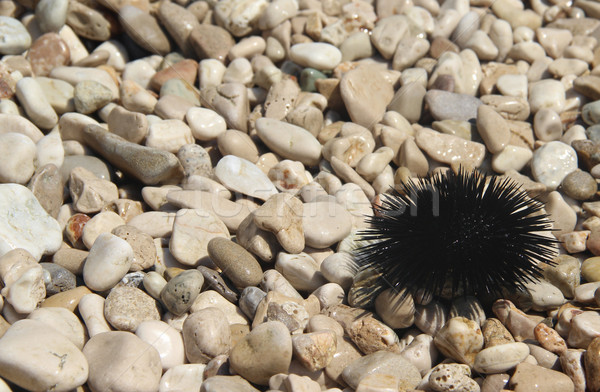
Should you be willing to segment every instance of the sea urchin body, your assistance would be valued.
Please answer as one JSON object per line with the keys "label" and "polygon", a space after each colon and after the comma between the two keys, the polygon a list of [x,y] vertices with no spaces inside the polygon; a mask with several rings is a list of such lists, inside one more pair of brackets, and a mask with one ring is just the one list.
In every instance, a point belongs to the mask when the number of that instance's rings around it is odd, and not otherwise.
{"label": "sea urchin body", "polygon": [[357,296],[373,298],[378,293],[388,288],[413,293],[418,290],[428,294],[439,295],[449,284],[453,293],[462,292],[466,294],[499,294],[502,288],[513,290],[522,288],[525,283],[539,279],[543,273],[538,263],[551,263],[555,255],[556,240],[544,234],[552,229],[551,223],[542,211],[543,203],[530,197],[509,179],[489,178],[477,171],[469,172],[462,169],[457,173],[438,174],[412,182],[404,183],[401,190],[383,198],[381,205],[375,207],[375,215],[368,220],[371,226],[360,234],[369,244],[357,249],[355,256],[359,272],[370,272],[369,284],[355,289],[363,292]]}

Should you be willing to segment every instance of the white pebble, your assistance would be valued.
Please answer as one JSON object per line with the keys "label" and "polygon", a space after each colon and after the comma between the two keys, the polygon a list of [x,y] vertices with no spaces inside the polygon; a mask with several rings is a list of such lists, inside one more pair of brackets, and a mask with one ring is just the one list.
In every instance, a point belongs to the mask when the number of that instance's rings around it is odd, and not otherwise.
{"label": "white pebble", "polygon": [[98,236],[90,250],[83,269],[83,277],[87,287],[95,291],[105,291],[115,286],[125,275],[128,271],[134,258],[133,250],[128,242],[110,233],[103,233]]}

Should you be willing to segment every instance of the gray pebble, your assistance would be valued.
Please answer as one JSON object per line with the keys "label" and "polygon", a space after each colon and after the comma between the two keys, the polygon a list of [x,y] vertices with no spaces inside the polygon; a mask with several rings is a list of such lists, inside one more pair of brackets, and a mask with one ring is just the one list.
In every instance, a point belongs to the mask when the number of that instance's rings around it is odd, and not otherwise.
{"label": "gray pebble", "polygon": [[142,284],[146,275],[147,274],[141,271],[136,271],[138,272],[132,272],[127,274],[122,278],[120,283],[127,286],[137,288],[139,288]]}
{"label": "gray pebble", "polygon": [[239,307],[249,319],[254,319],[257,307],[266,295],[264,291],[257,287],[253,286],[248,286],[241,292],[239,302]]}
{"label": "gray pebble", "polygon": [[478,98],[464,94],[460,94],[439,90],[429,90],[425,96],[425,101],[433,117],[437,120],[445,120],[447,119],[468,121],[477,117],[477,109],[482,103]]}
{"label": "gray pebble", "polygon": [[213,170],[210,157],[207,151],[201,146],[197,144],[185,144],[177,151],[177,156],[183,168],[186,177],[193,175],[198,175],[210,178],[212,178]]}
{"label": "gray pebble", "polygon": [[229,301],[235,304],[238,300],[238,295],[237,291],[228,284],[218,272],[212,269],[205,266],[200,266],[196,268],[203,274],[204,280],[204,285],[206,286],[205,290],[211,289],[216,291]]}
{"label": "gray pebble", "polygon": [[72,289],[76,287],[76,279],[75,275],[62,266],[52,263],[40,263],[40,264],[44,270],[44,280],[46,284],[46,294],[49,296],[54,294]]}
{"label": "gray pebble", "polygon": [[186,270],[170,280],[161,292],[161,301],[170,312],[176,315],[180,315],[184,313],[189,309],[200,292],[204,281],[203,275],[199,270]]}
{"label": "gray pebble", "polygon": [[256,259],[245,249],[241,246],[225,238],[217,237],[210,240],[207,247],[208,253],[211,259],[233,283],[237,287],[243,288],[257,285],[261,282],[263,273],[260,265]]}
{"label": "gray pebble", "polygon": [[587,200],[593,197],[597,191],[597,184],[595,179],[587,172],[577,169],[576,171],[572,172],[565,177],[562,182],[562,188],[565,194],[570,197],[577,200]]}

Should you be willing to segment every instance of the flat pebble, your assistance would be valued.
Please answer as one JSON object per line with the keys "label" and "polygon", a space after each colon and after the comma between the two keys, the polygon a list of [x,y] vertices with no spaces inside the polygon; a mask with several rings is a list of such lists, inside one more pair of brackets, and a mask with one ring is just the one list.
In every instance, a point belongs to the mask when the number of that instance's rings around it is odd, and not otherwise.
{"label": "flat pebble", "polygon": [[[261,118],[256,121],[256,125],[257,133],[261,140],[275,152],[279,154],[285,158],[301,162],[307,166],[314,166],[319,162],[321,155],[321,145],[315,137],[303,128],[277,120],[268,118]],[[296,147],[300,145],[304,146],[301,150]]]}
{"label": "flat pebble", "polygon": [[116,330],[135,332],[140,324],[145,321],[156,320],[160,320],[160,312],[155,300],[143,291],[137,288],[123,285],[118,285],[111,290],[105,301],[104,310],[106,319]]}
{"label": "flat pebble", "polygon": [[250,286],[255,286],[259,284],[262,278],[262,269],[254,257],[241,246],[227,239],[218,237],[209,241],[207,248],[210,258],[223,272],[232,282],[236,287],[243,288]]}
{"label": "flat pebble", "polygon": [[176,315],[180,315],[186,312],[191,307],[198,296],[204,282],[204,278],[200,272],[196,270],[189,270],[181,273],[170,280],[163,288],[160,294],[161,301],[170,312]]}
{"label": "flat pebble", "polygon": [[5,333],[0,341],[0,375],[4,378],[23,388],[30,390],[48,390],[52,388],[59,390],[70,390],[83,385],[86,381],[88,373],[88,362],[80,350],[65,336],[53,328],[49,328],[44,322],[37,320],[21,320],[14,323]]}
{"label": "flat pebble", "polygon": [[261,324],[256,327],[233,347],[230,356],[230,365],[235,371],[246,379],[260,385],[268,385],[269,378],[274,374],[287,372],[292,356],[292,341],[287,327],[282,323],[278,321],[271,321]]}
{"label": "flat pebble", "polygon": [[421,128],[416,135],[416,142],[419,147],[431,157],[443,163],[451,164],[454,162],[473,167],[477,167],[481,165],[485,154],[485,146],[480,143],[468,141],[453,135],[449,135],[440,133],[427,128]]}
{"label": "flat pebble", "polygon": [[441,364],[435,367],[431,372],[429,376],[429,383],[430,387],[437,391],[447,391],[451,390],[456,391],[479,391],[480,389],[479,385],[471,378],[471,371],[465,364],[451,364]]}
{"label": "flat pebble", "polygon": [[37,261],[45,254],[54,254],[60,247],[62,240],[61,229],[57,221],[44,210],[30,190],[21,185],[15,184],[0,184],[0,191],[0,214],[2,218],[0,226],[0,256],[13,249],[20,248],[27,250]]}
{"label": "flat pebble", "polygon": [[532,173],[536,181],[538,181],[542,183],[552,190],[557,188],[566,176],[577,169],[577,154],[573,148],[561,142],[556,141],[552,141],[537,149],[534,153],[531,165],[532,167]]}
{"label": "flat pebble", "polygon": [[290,49],[290,57],[292,61],[304,67],[314,68],[320,70],[331,70],[337,66],[341,62],[342,54],[336,47],[330,44],[322,42],[315,43],[304,43],[293,45]]}
{"label": "flat pebble", "polygon": [[538,366],[524,362],[519,364],[510,380],[509,386],[515,391],[520,392],[536,390],[542,390],[552,392],[574,390],[574,385],[570,378],[565,374]]}
{"label": "flat pebble", "polygon": [[165,371],[160,381],[159,392],[172,392],[184,390],[195,390],[199,391],[203,382],[203,375],[206,365],[202,364],[179,364]]}
{"label": "flat pebble", "polygon": [[324,201],[318,201],[313,203],[305,203],[304,208],[303,225],[306,244],[315,248],[321,249],[331,246],[345,237],[350,233],[352,221],[351,216],[346,209],[337,203]]}
{"label": "flat pebble", "polygon": [[35,172],[36,147],[32,140],[28,137],[20,133],[11,132],[0,134],[0,153],[4,158],[0,164],[0,181],[4,183],[9,183],[26,184]]}
{"label": "flat pebble", "polygon": [[421,382],[421,377],[416,367],[398,354],[384,351],[373,353],[354,360],[343,370],[342,375],[343,379],[350,387],[355,388],[359,385],[360,381],[367,376],[375,374],[382,376],[390,376],[395,378],[400,388],[407,389],[415,388]]}
{"label": "flat pebble", "polygon": [[229,325],[225,316],[221,310],[215,307],[208,307],[193,313],[184,322],[182,332],[186,355],[187,359],[192,363],[207,363],[216,356],[229,353],[231,344],[231,339]]}
{"label": "flat pebble", "polygon": [[83,269],[83,277],[86,284],[90,289],[97,291],[103,291],[111,288],[116,285],[127,272],[130,267],[134,257],[133,251],[130,245],[124,240],[109,233],[102,233],[98,237],[91,248]]}
{"label": "flat pebble", "polygon": [[474,368],[477,371],[485,374],[506,372],[524,360],[530,353],[529,347],[523,343],[518,342],[516,343],[509,343],[486,348],[479,352],[475,357]]}
{"label": "flat pebble", "polygon": [[[162,369],[159,353],[155,348],[130,332],[116,331],[97,334],[90,339],[84,348],[83,352],[89,364],[89,370],[88,385],[92,391],[113,390],[125,390],[133,392],[153,390],[158,390]],[[130,366],[133,362],[137,366]]]}
{"label": "flat pebble", "polygon": [[272,195],[277,193],[278,191],[265,174],[254,164],[242,158],[229,155],[220,159],[215,169],[215,175],[224,186],[231,190],[253,197],[263,200],[267,200]]}
{"label": "flat pebble", "polygon": [[20,21],[14,18],[7,16],[0,16],[0,34],[8,38],[0,44],[0,52],[4,55],[19,55],[30,47],[32,40],[30,35],[26,29]]}
{"label": "flat pebble", "polygon": [[452,93],[440,90],[429,90],[425,96],[425,101],[429,107],[432,116],[437,120],[444,120],[448,119],[469,121],[469,120],[477,117],[477,108],[482,104],[479,99],[469,95]]}

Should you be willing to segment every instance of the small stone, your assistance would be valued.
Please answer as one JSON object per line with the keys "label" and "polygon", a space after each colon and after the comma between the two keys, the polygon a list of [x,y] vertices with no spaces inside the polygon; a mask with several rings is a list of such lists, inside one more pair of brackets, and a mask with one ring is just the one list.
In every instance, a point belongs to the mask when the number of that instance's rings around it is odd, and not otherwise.
{"label": "small stone", "polygon": [[161,301],[170,312],[176,315],[180,315],[189,310],[198,296],[204,282],[204,279],[201,273],[197,270],[189,270],[181,273],[170,280],[163,288],[160,294]]}
{"label": "small stone", "polygon": [[78,83],[75,85],[74,94],[74,99],[75,109],[79,112],[85,114],[90,114],[103,107],[112,100],[112,92],[101,83],[91,80],[87,80]]}
{"label": "small stone", "polygon": [[85,346],[83,352],[89,364],[89,369],[88,385],[92,391],[111,390],[109,389],[135,392],[139,392],[158,389],[162,371],[162,367],[158,351],[132,333],[120,331],[111,331],[93,336]]}
{"label": "small stone", "polygon": [[317,43],[305,43],[293,45],[290,49],[290,59],[300,66],[314,68],[318,70],[331,70],[337,66],[340,63],[342,56],[341,52],[334,46],[327,43],[319,42]]}
{"label": "small stone", "polygon": [[534,331],[535,337],[542,347],[558,355],[560,355],[567,351],[567,345],[564,339],[553,329],[549,327],[544,323],[540,323],[535,327]]}
{"label": "small stone", "polygon": [[501,373],[513,368],[515,366],[523,361],[530,353],[529,347],[523,343],[518,342],[516,343],[509,343],[486,348],[482,350],[475,356],[474,369],[479,372],[486,374],[493,373]]}
{"label": "small stone", "polygon": [[285,373],[289,367],[292,356],[292,341],[290,337],[288,329],[283,323],[276,321],[270,321],[257,326],[247,335],[234,346],[230,356],[230,365],[236,372],[248,380],[260,385],[268,385],[268,381],[271,376],[278,373]]}
{"label": "small stone", "polygon": [[381,350],[396,352],[400,352],[399,345],[399,340],[395,332],[389,327],[380,321],[370,316],[356,320],[350,324],[347,332],[349,336],[361,351],[366,354],[371,354]]}
{"label": "small stone", "polygon": [[463,94],[458,94],[440,90],[429,90],[425,96],[425,100],[433,117],[437,120],[444,120],[448,119],[455,120],[461,120],[468,121],[477,117],[477,109],[482,103],[479,99],[469,95]]}
{"label": "small stone", "polygon": [[316,371],[325,368],[331,361],[337,349],[336,332],[330,331],[317,332],[304,334],[292,337],[293,352],[299,361],[310,371]]}
{"label": "small stone", "polygon": [[471,378],[471,371],[469,367],[463,364],[441,364],[435,367],[431,372],[429,376],[429,383],[430,387],[437,391],[447,391],[451,390],[456,392],[461,391],[479,391],[480,389],[479,385]]}
{"label": "small stone", "polygon": [[[261,140],[272,150],[285,158],[301,162],[307,166],[314,166],[318,164],[321,156],[321,145],[313,135],[304,129],[294,125],[268,118],[261,118],[256,121],[256,125],[257,133]],[[296,147],[300,145],[304,146],[301,150]]]}
{"label": "small stone", "polygon": [[217,356],[229,353],[231,344],[231,339],[229,325],[225,316],[221,310],[215,307],[208,307],[193,313],[185,320],[182,331],[185,348],[186,356],[189,361],[193,363],[207,363]]}
{"label": "small stone", "polygon": [[580,262],[576,258],[566,255],[560,255],[553,260],[557,263],[555,266],[548,266],[544,268],[544,278],[560,289],[566,298],[573,298],[575,289],[580,283]]}
{"label": "small stone", "polygon": [[489,151],[493,154],[495,154],[503,150],[505,146],[509,143],[510,137],[510,133],[509,128],[504,119],[492,108],[486,105],[482,105],[477,108],[477,128]]}
{"label": "small stone", "polygon": [[559,141],[552,141],[537,149],[534,153],[532,161],[532,173],[536,181],[538,181],[542,183],[552,190],[557,188],[558,186],[567,175],[577,169],[577,154],[573,148]]}
{"label": "small stone", "polygon": [[235,45],[235,41],[229,32],[220,26],[207,24],[200,24],[199,26],[195,26],[189,37],[190,44],[199,58],[212,58],[224,62],[230,49]]}
{"label": "small stone", "polygon": [[215,140],[219,135],[224,134],[227,129],[227,125],[224,118],[213,110],[206,108],[193,107],[188,110],[186,114],[186,120],[191,129],[194,138],[203,141]]}
{"label": "small stone", "polygon": [[88,371],[88,362],[80,350],[67,337],[41,321],[35,320],[21,320],[14,323],[4,334],[0,342],[0,375],[7,380],[25,389],[32,390],[49,390],[53,388],[57,390],[70,390],[81,386],[86,382]]}
{"label": "small stone", "polygon": [[306,245],[320,249],[328,247],[340,241],[350,233],[352,222],[351,214],[342,206],[338,204],[325,201],[318,201],[311,203],[304,203],[303,218],[302,223],[305,237]]}
{"label": "small stone", "polygon": [[81,238],[86,248],[90,249],[100,234],[104,233],[108,233],[113,229],[125,223],[121,217],[115,213],[110,211],[104,211],[97,214],[84,225]]}
{"label": "small stone", "polygon": [[92,292],[86,287],[84,286],[79,286],[79,287],[59,293],[45,299],[42,303],[41,307],[62,307],[72,312],[77,308],[82,297]]}
{"label": "small stone", "polygon": [[577,169],[566,176],[562,181],[561,186],[566,195],[576,200],[587,200],[593,197],[597,191],[598,186],[594,178],[587,172]]}
{"label": "small stone", "polygon": [[509,385],[514,391],[519,392],[538,390],[542,390],[550,392],[569,391],[574,391],[574,384],[568,376],[559,372],[524,362],[519,364],[510,380]]}
{"label": "small stone", "polygon": [[398,388],[407,390],[415,388],[421,381],[421,377],[417,368],[401,356],[395,353],[383,351],[379,351],[359,358],[353,361],[343,370],[342,375],[344,381],[352,388],[357,388],[361,380],[370,375],[391,376],[397,379]]}
{"label": "small stone", "polygon": [[122,285],[119,285],[112,289],[106,299],[104,312],[107,320],[110,324],[118,330],[134,332],[142,322],[150,320],[160,320],[160,314],[155,300],[141,290],[136,288]]}
{"label": "small stone", "polygon": [[180,364],[166,370],[160,381],[159,391],[167,392],[181,390],[195,390],[200,391],[201,385],[203,385],[204,378],[203,374],[207,365],[201,364]]}
{"label": "small stone", "polygon": [[[365,127],[369,128],[381,120],[394,95],[393,87],[376,66],[363,65],[344,74],[340,83],[340,90],[343,101],[352,121]],[[370,102],[366,106],[364,102]]]}
{"label": "small stone", "polygon": [[103,291],[111,288],[117,284],[128,271],[134,258],[134,254],[130,245],[124,240],[109,233],[101,233],[92,246],[83,269],[83,277],[86,284],[90,289],[97,291]]}
{"label": "small stone", "polygon": [[586,349],[594,339],[600,335],[600,314],[594,311],[583,311],[583,312],[574,316],[571,321],[571,328],[569,332],[567,342],[569,347]]}
{"label": "small stone", "polygon": [[46,283],[46,294],[49,296],[53,295],[57,293],[73,289],[76,287],[76,279],[75,275],[63,267],[53,263],[40,263],[44,270],[44,280]]}
{"label": "small stone", "polygon": [[62,241],[62,232],[59,223],[43,209],[31,191],[23,186],[15,184],[0,184],[0,191],[0,222],[0,257],[12,249],[21,248],[27,250],[37,261],[45,254],[53,254],[60,248]]}
{"label": "small stone", "polygon": [[1,35],[7,38],[0,45],[0,53],[4,55],[18,55],[22,53],[31,46],[31,36],[21,22],[17,19],[7,16],[0,16],[0,35]]}
{"label": "small stone", "polygon": [[0,164],[0,181],[4,183],[11,183],[26,184],[31,178],[35,170],[36,146],[30,138],[22,134],[13,132],[0,134],[0,153],[4,158]]}
{"label": "small stone", "polygon": [[480,166],[485,154],[485,146],[480,143],[468,141],[456,136],[443,134],[439,133],[427,128],[421,128],[416,135],[416,142],[419,147],[431,157],[441,162],[449,164],[455,163],[460,163],[469,167],[476,167]]}
{"label": "small stone", "polygon": [[66,43],[61,39],[59,35],[54,32],[50,32],[41,36],[34,41],[29,51],[28,56],[33,72],[36,77],[42,76],[46,76],[54,67],[67,65],[70,59],[70,51]]}
{"label": "small stone", "polygon": [[225,238],[216,237],[209,241],[207,248],[209,256],[211,259],[233,283],[236,287],[243,288],[258,285],[262,279],[262,269],[254,257],[241,246]]}
{"label": "small stone", "polygon": [[92,213],[100,211],[108,202],[118,199],[118,191],[116,185],[107,180],[101,179],[88,170],[82,167],[75,167],[71,172],[69,178],[69,189],[74,207],[77,211],[85,213]]}
{"label": "small stone", "polygon": [[220,159],[215,169],[215,175],[224,186],[231,190],[242,193],[249,196],[258,198],[262,200],[266,200],[272,195],[278,193],[275,187],[268,178],[257,166],[246,160],[232,155],[228,155]]}
{"label": "small stone", "polygon": [[402,328],[407,328],[414,324],[414,319],[415,309],[413,297],[409,293],[397,292],[391,289],[387,289],[377,296],[375,303],[375,308],[377,313],[388,326],[395,329]]}
{"label": "small stone", "polygon": [[158,351],[162,365],[163,370],[168,370],[184,364],[185,360],[185,352],[181,333],[164,322],[156,320],[148,320],[139,324],[135,333],[141,340],[153,346]]}
{"label": "small stone", "polygon": [[183,174],[183,170],[179,161],[176,156],[168,152],[143,146],[129,142],[118,136],[110,133],[100,126],[91,126],[84,130],[86,142],[89,145],[115,166],[143,182],[145,185],[152,185],[163,181],[174,182],[178,180]]}
{"label": "small stone", "polygon": [[250,33],[256,26],[261,15],[269,4],[264,0],[228,0],[223,3],[219,3],[214,10],[214,17],[218,25],[222,26],[227,29],[230,33],[237,37],[241,37]]}
{"label": "small stone", "polygon": [[245,317],[240,309],[217,292],[213,290],[206,290],[199,295],[194,302],[190,310],[191,313],[210,307],[216,307],[222,310],[227,320],[230,325],[237,324],[248,326],[248,321]]}
{"label": "small stone", "polygon": [[157,20],[149,14],[132,5],[125,5],[119,9],[119,19],[125,31],[132,40],[141,47],[146,50],[156,54],[165,55],[171,51],[169,40],[158,24]]}
{"label": "small stone", "polygon": [[98,334],[111,331],[112,330],[104,315],[104,309],[105,299],[99,295],[91,293],[86,288],[87,293],[81,297],[78,307],[81,316],[86,325],[87,331],[89,336],[92,337]]}
{"label": "small stone", "polygon": [[535,113],[539,110],[545,108],[551,109],[560,114],[563,110],[565,105],[565,89],[561,82],[556,80],[546,79],[529,85],[529,101],[531,112]]}
{"label": "small stone", "polygon": [[600,257],[592,257],[583,261],[581,265],[581,276],[588,282],[596,282],[600,281]]}
{"label": "small stone", "polygon": [[202,384],[201,391],[204,392],[218,392],[222,391],[241,392],[259,392],[259,390],[255,388],[247,381],[243,378],[239,376],[216,375],[205,380]]}
{"label": "small stone", "polygon": [[472,365],[478,352],[483,348],[483,337],[478,324],[471,320],[461,317],[454,317],[448,321],[435,337],[434,341],[438,349],[445,355],[466,364]]}
{"label": "small stone", "polygon": [[34,78],[26,77],[17,82],[16,90],[16,94],[26,113],[30,120],[39,127],[43,129],[52,129],[58,122],[58,116],[50,104],[45,97],[41,87]]}

